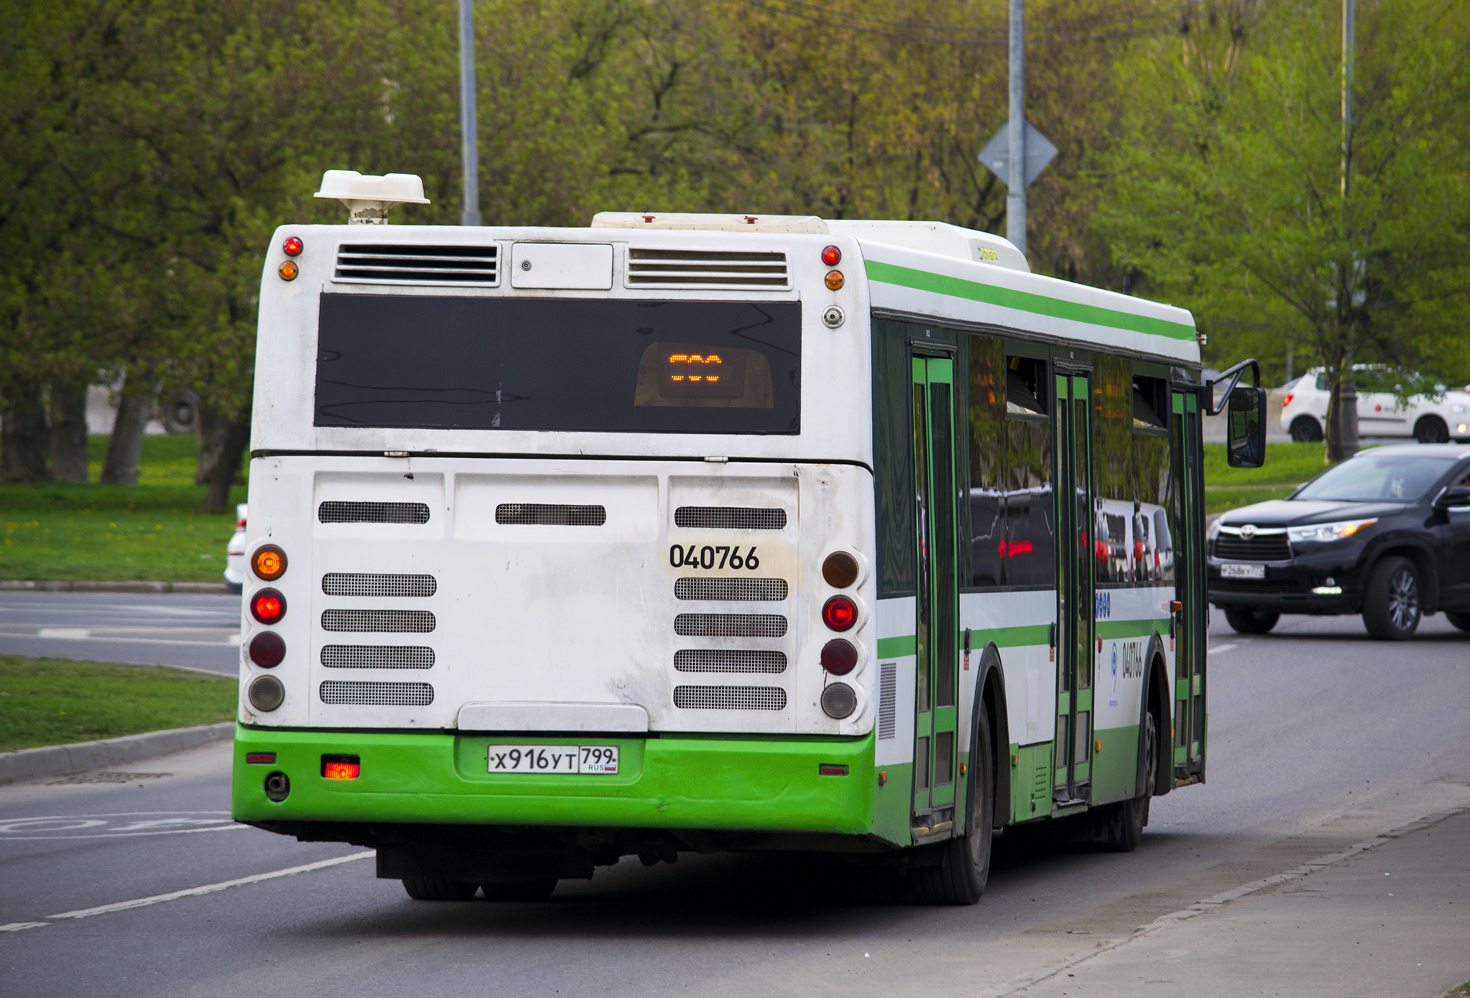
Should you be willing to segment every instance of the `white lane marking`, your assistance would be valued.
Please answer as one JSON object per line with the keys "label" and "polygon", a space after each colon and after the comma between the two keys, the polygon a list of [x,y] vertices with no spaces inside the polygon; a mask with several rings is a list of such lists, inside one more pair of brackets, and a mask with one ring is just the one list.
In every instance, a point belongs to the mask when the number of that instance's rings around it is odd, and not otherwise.
{"label": "white lane marking", "polygon": [[50,920],[77,919],[137,908],[184,898],[218,892],[231,888],[328,868],[375,856],[375,851],[365,851],[303,865],[173,892],[45,916]]}
{"label": "white lane marking", "polygon": [[11,638],[33,638],[82,641],[94,643],[127,643],[215,647],[231,647],[240,645],[240,638],[238,634],[225,636],[223,640],[207,641],[103,635],[90,636],[87,631],[79,629],[42,629],[40,633],[34,634],[7,632],[0,632],[0,637]]}
{"label": "white lane marking", "polygon": [[238,631],[229,635],[227,642],[229,645],[238,646],[242,644],[242,636]]}
{"label": "white lane marking", "polygon": [[41,628],[35,637],[70,640],[87,640],[90,634],[90,630],[83,628]]}
{"label": "white lane marking", "polygon": [[140,832],[129,832],[69,835],[35,835],[31,836],[17,835],[6,835],[2,841],[50,841],[84,839],[95,839],[165,835],[237,830],[245,830],[252,826],[234,823],[196,828],[179,828]]}
{"label": "white lane marking", "polygon": [[1219,645],[1207,649],[1210,654],[1230,651],[1238,646],[1232,642]]}
{"label": "white lane marking", "polygon": [[42,922],[22,922],[0,925],[0,932],[15,932],[38,927],[47,927],[53,923],[41,921]]}
{"label": "white lane marking", "polygon": [[0,818],[0,841],[46,841],[124,837],[244,829],[248,826],[234,822],[227,811],[202,811],[166,812],[149,811],[102,814]]}

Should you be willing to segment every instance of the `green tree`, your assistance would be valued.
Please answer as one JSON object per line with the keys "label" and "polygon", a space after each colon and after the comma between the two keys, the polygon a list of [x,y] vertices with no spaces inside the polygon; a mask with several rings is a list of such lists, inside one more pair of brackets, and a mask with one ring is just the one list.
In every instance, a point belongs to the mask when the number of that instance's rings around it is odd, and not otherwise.
{"label": "green tree", "polygon": [[1201,329],[1211,335],[1210,356],[1230,357],[1250,349],[1277,361],[1292,344],[1324,365],[1331,390],[1327,456],[1332,463],[1344,458],[1342,389],[1356,361],[1431,367],[1441,376],[1466,373],[1467,350],[1463,335],[1470,309],[1470,153],[1464,109],[1470,102],[1470,20],[1463,5],[1441,0],[1382,0],[1359,3],[1355,116],[1344,140],[1340,118],[1340,23],[1335,2],[1314,2],[1273,8],[1244,1],[1223,6],[1222,15],[1156,47],[1157,61],[1133,63],[1128,141],[1118,144],[1106,223],[1118,261],[1145,274],[1152,292],[1193,309]]}

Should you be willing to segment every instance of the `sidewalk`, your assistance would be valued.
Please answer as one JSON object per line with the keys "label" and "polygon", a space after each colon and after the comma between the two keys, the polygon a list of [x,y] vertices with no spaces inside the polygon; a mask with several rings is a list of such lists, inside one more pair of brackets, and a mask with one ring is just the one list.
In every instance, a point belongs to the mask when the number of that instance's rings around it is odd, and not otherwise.
{"label": "sidewalk", "polygon": [[1339,862],[1225,903],[1198,906],[1161,919],[1124,941],[1078,961],[1042,981],[1012,993],[1029,996],[1116,996],[1130,998],[1263,995],[1332,996],[1354,995],[1434,998],[1470,979],[1470,812],[1400,831],[1400,835]]}

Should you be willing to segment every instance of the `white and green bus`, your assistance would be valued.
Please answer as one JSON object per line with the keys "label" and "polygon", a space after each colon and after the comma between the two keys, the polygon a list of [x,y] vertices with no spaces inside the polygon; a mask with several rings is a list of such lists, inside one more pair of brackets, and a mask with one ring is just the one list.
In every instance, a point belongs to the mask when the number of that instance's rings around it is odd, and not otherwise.
{"label": "white and green bus", "polygon": [[[375,846],[378,872],[420,899],[533,898],[631,854],[651,863],[690,850],[805,850],[867,854],[903,869],[920,900],[973,904],[987,880],[992,831],[1063,819],[1078,833],[1119,850],[1137,846],[1152,797],[1204,779],[1207,744],[1201,416],[1207,404],[1193,319],[1180,309],[1035,275],[1008,241],[946,224],[805,217],[599,213],[588,228],[286,225],[267,254],[260,303],[233,816],[300,839]],[[378,221],[404,178],[329,177],[357,213]]]}

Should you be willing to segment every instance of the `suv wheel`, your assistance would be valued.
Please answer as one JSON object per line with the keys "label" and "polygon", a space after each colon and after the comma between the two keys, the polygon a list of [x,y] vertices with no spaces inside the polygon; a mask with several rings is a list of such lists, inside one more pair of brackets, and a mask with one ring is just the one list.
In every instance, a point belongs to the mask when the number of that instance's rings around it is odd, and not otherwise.
{"label": "suv wheel", "polygon": [[1240,608],[1226,608],[1224,612],[1228,625],[1237,632],[1244,634],[1265,634],[1272,630],[1279,620],[1280,613]]}
{"label": "suv wheel", "polygon": [[1362,616],[1367,630],[1372,637],[1382,640],[1403,640],[1412,636],[1418,627],[1422,612],[1422,593],[1418,569],[1408,558],[1391,556],[1382,559],[1370,573],[1365,593]]}
{"label": "suv wheel", "polygon": [[1319,441],[1323,439],[1322,427],[1312,416],[1299,416],[1290,424],[1290,434],[1293,441],[1298,443]]}
{"label": "suv wheel", "polygon": [[1421,444],[1440,443],[1446,443],[1450,441],[1450,436],[1448,428],[1444,420],[1436,416],[1425,416],[1416,423],[1413,431],[1415,439]]}

